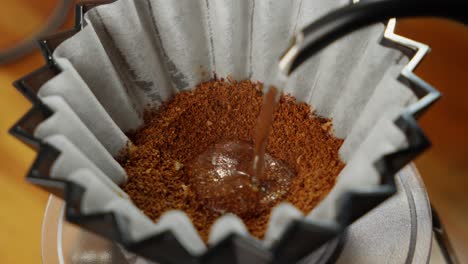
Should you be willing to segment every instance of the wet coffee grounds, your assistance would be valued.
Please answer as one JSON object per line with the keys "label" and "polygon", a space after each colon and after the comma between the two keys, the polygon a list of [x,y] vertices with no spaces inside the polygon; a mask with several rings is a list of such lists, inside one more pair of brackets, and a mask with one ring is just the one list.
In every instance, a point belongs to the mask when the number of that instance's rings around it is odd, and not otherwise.
{"label": "wet coffee grounds", "polygon": [[[243,220],[250,233],[259,238],[263,238],[272,208],[281,201],[286,201],[294,205],[305,214],[311,211],[327,194],[334,185],[336,177],[344,166],[339,157],[338,151],[344,140],[333,137],[331,131],[331,120],[318,117],[311,110],[310,106],[288,95],[282,95],[274,115],[274,120],[266,149],[269,156],[268,162],[281,163],[292,175],[286,189],[271,202],[253,206],[248,201],[256,201],[251,190],[245,193],[239,192],[233,195],[203,191],[199,170],[193,168],[193,164],[203,153],[214,152],[221,147],[231,147],[235,152],[239,145],[232,147],[229,142],[240,142],[241,146],[252,146],[255,135],[255,127],[262,103],[262,84],[258,82],[216,79],[197,85],[193,91],[179,93],[156,110],[148,110],[144,116],[144,126],[128,135],[133,144],[118,160],[127,172],[129,179],[122,187],[129,195],[135,205],[150,218],[155,221],[165,212],[172,209],[182,210],[188,215],[203,239],[207,241],[210,227],[223,213],[234,212]],[[245,195],[246,207],[239,208],[237,197]],[[228,154],[230,155],[251,155],[242,151]]]}

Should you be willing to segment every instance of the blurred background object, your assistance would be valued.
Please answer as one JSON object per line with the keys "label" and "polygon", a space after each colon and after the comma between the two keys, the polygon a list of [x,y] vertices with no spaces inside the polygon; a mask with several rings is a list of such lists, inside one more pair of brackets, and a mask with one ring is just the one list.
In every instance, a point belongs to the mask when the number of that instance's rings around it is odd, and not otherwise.
{"label": "blurred background object", "polygon": [[[58,0],[58,1],[52,11],[47,17],[43,23],[39,24],[31,22],[36,19],[32,16],[30,21],[28,16],[23,16],[19,13],[17,17],[21,18],[19,23],[23,23],[25,17],[26,19],[25,27],[20,30],[16,31],[18,22],[10,19],[16,12],[21,12],[21,5],[17,4],[24,1],[18,1],[16,3],[7,6],[4,10],[8,12],[9,14],[3,17],[6,18],[0,21],[5,28],[6,32],[10,37],[5,38],[7,43],[0,43],[0,64],[4,64],[21,58],[30,53],[36,49],[36,39],[50,34],[56,32],[59,27],[64,23],[67,18],[68,11],[72,6],[74,0]],[[41,1],[36,4],[40,5]]]}
{"label": "blurred background object", "polygon": [[[439,211],[461,263],[468,262],[468,252],[464,249],[468,248],[468,192],[464,189],[468,187],[468,89],[468,31],[466,27],[452,22],[433,19],[399,20],[397,32],[405,36],[427,44],[433,49],[415,72],[443,93],[443,97],[422,119],[420,123],[433,143],[433,147],[415,162],[424,179],[432,203]],[[41,223],[48,194],[25,182],[24,178],[34,157],[34,152],[8,134],[8,129],[31,107],[30,103],[13,89],[12,82],[45,63],[37,48],[33,53],[0,66],[0,168],[0,225],[2,229],[0,236],[0,263],[41,263],[40,246]],[[68,1],[60,0],[8,0],[3,2],[0,11],[0,50],[5,50],[29,39],[43,29],[58,6]],[[73,27],[73,10],[60,9],[66,19],[62,29]]]}

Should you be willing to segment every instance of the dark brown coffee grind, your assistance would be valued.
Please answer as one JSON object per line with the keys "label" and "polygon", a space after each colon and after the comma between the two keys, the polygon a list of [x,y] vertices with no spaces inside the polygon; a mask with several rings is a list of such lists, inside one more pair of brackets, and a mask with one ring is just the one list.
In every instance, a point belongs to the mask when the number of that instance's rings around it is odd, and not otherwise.
{"label": "dark brown coffee grind", "polygon": [[[262,102],[262,84],[257,82],[217,79],[198,84],[193,91],[180,93],[156,110],[146,112],[144,118],[144,126],[128,135],[134,145],[118,159],[129,176],[128,182],[122,186],[132,199],[133,203],[155,222],[165,212],[172,209],[182,210],[189,216],[203,239],[207,240],[210,228],[214,222],[222,213],[211,210],[203,199],[197,197],[188,164],[206,150],[220,142],[246,142],[253,145],[255,134],[255,126]],[[284,163],[294,171],[295,175],[292,179],[288,191],[281,200],[291,203],[305,214],[311,211],[327,194],[334,185],[336,177],[344,166],[339,157],[338,151],[343,141],[331,135],[331,120],[318,117],[311,111],[309,105],[297,102],[292,96],[282,95],[274,116],[274,121],[268,141],[267,152],[272,157]],[[271,210],[275,204],[270,204],[268,208],[261,208],[258,212],[240,215],[251,234],[259,238],[264,236]]]}

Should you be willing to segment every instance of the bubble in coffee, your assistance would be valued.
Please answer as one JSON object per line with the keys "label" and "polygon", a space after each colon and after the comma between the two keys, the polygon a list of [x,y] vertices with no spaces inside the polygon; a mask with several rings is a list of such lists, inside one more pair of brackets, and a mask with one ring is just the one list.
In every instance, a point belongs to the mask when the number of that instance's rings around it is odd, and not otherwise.
{"label": "bubble in coffee", "polygon": [[213,145],[195,159],[189,166],[189,170],[191,175],[191,184],[198,198],[202,200],[212,210],[221,213],[233,213],[240,216],[250,215],[254,215],[263,211],[263,209],[271,207],[275,203],[282,199],[286,194],[295,173],[282,162],[275,159],[266,153],[264,157],[263,175],[260,177],[254,177],[253,167],[254,149],[252,145],[246,142],[230,142],[224,142]]}

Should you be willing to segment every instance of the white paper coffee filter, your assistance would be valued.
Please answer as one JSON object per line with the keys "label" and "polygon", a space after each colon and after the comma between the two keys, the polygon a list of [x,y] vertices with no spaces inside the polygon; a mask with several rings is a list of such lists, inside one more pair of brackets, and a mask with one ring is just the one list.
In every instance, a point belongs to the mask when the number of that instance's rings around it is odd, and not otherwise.
{"label": "white paper coffee filter", "polygon": [[[219,78],[231,75],[235,80],[250,79],[256,81],[265,81],[283,51],[287,48],[293,33],[332,9],[349,4],[349,0],[296,0],[292,1],[254,0],[231,1],[223,0],[141,0],[135,1],[121,0],[114,3],[97,7],[86,13],[86,27],[57,48],[52,55],[62,72],[42,86],[38,93],[43,102],[56,112],[36,128],[35,135],[58,148],[61,152],[50,173],[57,178],[68,179],[84,187],[86,192],[82,207],[93,212],[112,210],[128,219],[130,235],[136,240],[170,228],[191,254],[202,254],[206,248],[186,215],[179,211],[168,212],[155,224],[131,203],[119,187],[127,179],[124,170],[113,158],[126,146],[128,139],[123,133],[142,126],[142,111],[149,106],[157,106],[178,92],[190,89],[200,82],[210,80],[215,72]],[[392,121],[416,98],[413,93],[396,80],[406,61],[400,52],[378,45],[385,26],[380,24],[361,30],[338,41],[305,63],[292,75],[284,89],[299,100],[310,103],[321,116],[332,118],[335,136],[346,139],[339,152],[346,165],[329,195],[305,218],[316,221],[333,221],[337,213],[337,200],[345,191],[377,187],[380,177],[372,164],[381,156],[401,148],[406,144],[405,137]],[[299,210],[288,204],[281,204],[274,209],[264,241],[267,246],[276,241],[291,220],[303,217]],[[239,217],[228,215],[217,220],[208,239],[213,244],[232,232],[250,236]]]}

